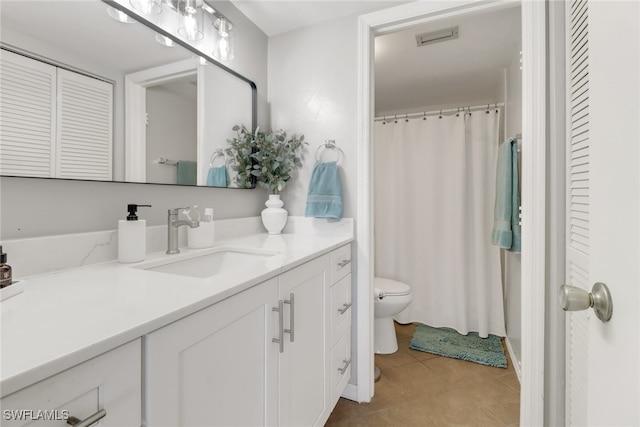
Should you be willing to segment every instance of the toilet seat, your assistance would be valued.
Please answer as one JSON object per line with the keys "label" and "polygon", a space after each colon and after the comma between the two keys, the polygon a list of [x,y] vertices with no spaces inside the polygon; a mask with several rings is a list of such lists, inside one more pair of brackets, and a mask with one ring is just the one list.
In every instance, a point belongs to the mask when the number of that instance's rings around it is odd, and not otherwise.
{"label": "toilet seat", "polygon": [[407,284],[390,279],[374,277],[374,288],[378,289],[386,296],[398,296],[409,295],[411,292],[411,288]]}

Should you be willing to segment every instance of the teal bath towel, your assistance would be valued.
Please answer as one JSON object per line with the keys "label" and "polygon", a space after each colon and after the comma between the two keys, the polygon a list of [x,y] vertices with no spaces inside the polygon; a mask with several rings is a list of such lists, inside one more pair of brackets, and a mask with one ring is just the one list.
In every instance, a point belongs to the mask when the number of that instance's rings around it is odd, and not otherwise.
{"label": "teal bath towel", "polygon": [[196,185],[197,181],[196,179],[197,165],[196,161],[187,161],[181,160],[177,162],[177,184],[182,185]]}
{"label": "teal bath towel", "polygon": [[309,187],[305,213],[305,217],[327,218],[337,220],[342,218],[343,209],[342,194],[342,189],[338,171],[337,162],[316,162],[313,169]]}
{"label": "teal bath towel", "polygon": [[499,148],[498,155],[496,181],[496,196],[494,210],[494,223],[491,241],[494,245],[516,252],[520,252],[521,248],[521,228],[519,222],[519,208],[520,204],[519,197],[518,155],[517,148],[517,140],[511,139],[502,143]]}
{"label": "teal bath towel", "polygon": [[212,167],[209,169],[206,184],[207,186],[220,187],[228,187],[229,182],[228,179],[227,169],[226,165],[216,167]]}

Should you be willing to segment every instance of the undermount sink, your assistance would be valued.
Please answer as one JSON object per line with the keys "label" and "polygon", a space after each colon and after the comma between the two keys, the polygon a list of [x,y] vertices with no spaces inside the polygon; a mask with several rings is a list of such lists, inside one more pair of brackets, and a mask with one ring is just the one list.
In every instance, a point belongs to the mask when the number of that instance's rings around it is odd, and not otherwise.
{"label": "undermount sink", "polygon": [[278,254],[280,252],[255,249],[233,248],[215,248],[217,249],[204,253],[177,259],[164,259],[133,267],[144,270],[178,275],[199,278],[208,278],[223,273],[248,267],[253,262],[260,261]]}

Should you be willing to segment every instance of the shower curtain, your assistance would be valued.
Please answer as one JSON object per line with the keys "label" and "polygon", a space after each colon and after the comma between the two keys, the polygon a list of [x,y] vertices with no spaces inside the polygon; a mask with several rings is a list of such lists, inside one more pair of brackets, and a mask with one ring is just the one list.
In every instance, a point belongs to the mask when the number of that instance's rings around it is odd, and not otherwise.
{"label": "shower curtain", "polygon": [[374,162],[375,275],[407,283],[412,288],[413,302],[395,318],[401,323],[418,322],[435,327],[450,327],[463,334],[473,331],[484,337],[490,334],[505,336],[505,331],[499,248],[490,244],[495,194],[500,111],[492,110],[447,116],[431,116],[424,118],[375,123]]}

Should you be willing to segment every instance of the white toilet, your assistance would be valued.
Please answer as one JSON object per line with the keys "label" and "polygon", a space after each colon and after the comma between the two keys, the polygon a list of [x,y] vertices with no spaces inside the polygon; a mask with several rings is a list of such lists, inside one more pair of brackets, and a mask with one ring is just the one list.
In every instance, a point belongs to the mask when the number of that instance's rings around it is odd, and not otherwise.
{"label": "white toilet", "polygon": [[411,288],[407,284],[390,279],[375,277],[374,280],[374,352],[380,354],[390,354],[396,352],[398,348],[397,340],[394,326],[393,317],[407,307],[410,303],[412,299]]}

